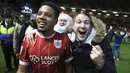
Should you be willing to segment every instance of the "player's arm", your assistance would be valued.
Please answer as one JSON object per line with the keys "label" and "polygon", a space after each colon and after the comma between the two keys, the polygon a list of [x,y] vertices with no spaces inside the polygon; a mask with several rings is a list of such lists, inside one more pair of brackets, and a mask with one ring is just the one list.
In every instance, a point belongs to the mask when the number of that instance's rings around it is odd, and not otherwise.
{"label": "player's arm", "polygon": [[72,73],[73,70],[71,62],[65,62],[66,73]]}
{"label": "player's arm", "polygon": [[29,46],[26,39],[25,37],[21,46],[20,55],[19,66],[17,72],[18,73],[27,73],[27,69],[29,68],[27,68],[30,62],[29,56],[28,53]]}
{"label": "player's arm", "polygon": [[65,63],[66,73],[73,73],[72,63],[71,62],[73,59],[71,48],[70,44],[71,45],[69,38],[67,37],[69,39],[66,39],[66,44],[65,57],[64,55],[65,59]]}
{"label": "player's arm", "polygon": [[70,51],[70,49],[67,49],[66,52],[66,56],[65,63],[66,73],[72,73],[73,71],[72,65],[71,60],[72,62],[73,57]]}
{"label": "player's arm", "polygon": [[27,73],[27,65],[23,65],[19,64],[19,69],[18,67],[17,73]]}

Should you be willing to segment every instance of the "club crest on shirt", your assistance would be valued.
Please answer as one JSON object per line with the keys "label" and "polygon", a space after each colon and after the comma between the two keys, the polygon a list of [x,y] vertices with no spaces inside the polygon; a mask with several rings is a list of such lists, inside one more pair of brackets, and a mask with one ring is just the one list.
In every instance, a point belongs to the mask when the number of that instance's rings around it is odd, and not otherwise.
{"label": "club crest on shirt", "polygon": [[62,47],[62,40],[54,40],[54,46],[58,49]]}

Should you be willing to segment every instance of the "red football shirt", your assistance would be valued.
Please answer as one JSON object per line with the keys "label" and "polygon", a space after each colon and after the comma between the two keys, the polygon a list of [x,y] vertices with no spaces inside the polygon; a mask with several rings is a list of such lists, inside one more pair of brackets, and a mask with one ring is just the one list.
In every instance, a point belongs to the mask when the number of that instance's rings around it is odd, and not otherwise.
{"label": "red football shirt", "polygon": [[68,61],[72,59],[72,55],[70,49],[70,42],[68,36],[64,34],[55,33],[51,36],[50,37],[46,37],[40,36],[41,35],[37,32],[35,32],[35,43],[31,45],[32,44],[28,44],[28,43],[26,39],[26,37],[24,40],[21,47],[20,64],[23,65],[28,65],[30,62],[32,65],[32,73],[65,73],[65,67],[64,62]]}

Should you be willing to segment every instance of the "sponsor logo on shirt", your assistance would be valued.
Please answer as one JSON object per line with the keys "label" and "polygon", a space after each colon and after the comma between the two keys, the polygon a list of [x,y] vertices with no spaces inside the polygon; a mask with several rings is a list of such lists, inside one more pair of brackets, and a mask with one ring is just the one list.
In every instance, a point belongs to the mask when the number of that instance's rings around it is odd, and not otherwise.
{"label": "sponsor logo on shirt", "polygon": [[43,56],[45,57],[42,56],[38,57],[35,55],[30,55],[29,57],[32,63],[33,61],[34,64],[38,63],[45,64],[54,64],[55,63],[59,60],[59,56]]}

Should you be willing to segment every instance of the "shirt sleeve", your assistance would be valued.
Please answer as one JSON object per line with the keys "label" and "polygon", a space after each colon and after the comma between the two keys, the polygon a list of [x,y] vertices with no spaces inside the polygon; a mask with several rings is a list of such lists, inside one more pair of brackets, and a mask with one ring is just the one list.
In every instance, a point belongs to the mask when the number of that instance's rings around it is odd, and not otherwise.
{"label": "shirt sleeve", "polygon": [[20,59],[19,64],[24,65],[28,65],[30,61],[29,58],[28,50],[29,48],[29,44],[27,42],[26,37],[23,41],[23,42],[21,46],[20,55]]}

